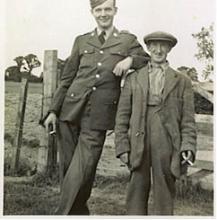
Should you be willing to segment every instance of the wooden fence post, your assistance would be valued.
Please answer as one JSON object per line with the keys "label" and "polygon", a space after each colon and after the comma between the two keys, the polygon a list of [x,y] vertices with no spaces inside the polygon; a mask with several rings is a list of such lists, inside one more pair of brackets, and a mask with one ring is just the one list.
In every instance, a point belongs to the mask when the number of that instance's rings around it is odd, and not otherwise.
{"label": "wooden fence post", "polygon": [[17,117],[16,125],[15,126],[15,136],[13,144],[13,152],[11,164],[11,175],[16,175],[17,171],[18,171],[20,154],[22,141],[23,128],[24,120],[26,105],[27,96],[28,86],[28,78],[22,78],[21,83],[20,93],[18,110]]}
{"label": "wooden fence post", "polygon": [[[42,116],[44,117],[49,109],[51,102],[52,97],[57,86],[57,50],[46,50],[44,54],[44,58],[43,79],[43,95],[42,112]],[[40,146],[38,154],[38,167],[37,169],[39,173],[47,173],[45,174],[51,175],[53,170],[56,166],[57,160],[57,153],[56,138],[53,136],[49,135],[42,129],[41,129],[43,133],[42,132],[42,137],[40,141]]]}

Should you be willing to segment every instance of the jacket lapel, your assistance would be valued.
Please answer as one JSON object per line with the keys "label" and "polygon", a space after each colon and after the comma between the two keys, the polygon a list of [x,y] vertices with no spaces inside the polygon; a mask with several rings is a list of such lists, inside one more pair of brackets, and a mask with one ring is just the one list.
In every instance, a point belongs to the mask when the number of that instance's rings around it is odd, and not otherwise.
{"label": "jacket lapel", "polygon": [[88,41],[86,42],[89,44],[95,47],[100,48],[102,47],[101,43],[98,38],[96,31],[95,29],[94,31],[90,33],[90,36]]}
{"label": "jacket lapel", "polygon": [[176,85],[178,81],[178,78],[177,73],[171,68],[169,66],[165,73],[165,82],[163,96],[163,101],[165,101],[165,99],[166,99],[168,95],[171,91]]}
{"label": "jacket lapel", "polygon": [[[166,70],[165,75],[165,83],[163,95],[163,100],[164,102],[168,95],[176,85],[178,81],[178,76],[176,72],[171,68],[170,67]],[[148,93],[149,87],[149,80],[148,65],[146,65],[143,70],[138,72],[137,80],[138,78],[138,83],[141,87],[143,90],[144,98],[146,98]]]}
{"label": "jacket lapel", "polygon": [[143,91],[144,98],[146,99],[148,92],[149,86],[149,82],[148,69],[148,65],[146,65],[143,70],[144,71],[139,71],[138,73],[137,80],[138,78],[138,83],[141,87]]}

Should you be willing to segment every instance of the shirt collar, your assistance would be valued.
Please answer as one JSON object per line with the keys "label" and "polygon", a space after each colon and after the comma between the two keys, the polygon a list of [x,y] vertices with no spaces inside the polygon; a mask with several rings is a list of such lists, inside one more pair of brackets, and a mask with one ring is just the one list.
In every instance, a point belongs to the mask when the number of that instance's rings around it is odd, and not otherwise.
{"label": "shirt collar", "polygon": [[153,69],[159,68],[163,71],[167,71],[166,70],[169,66],[169,62],[167,61],[161,64],[159,64],[148,62],[148,67],[150,73]]}
{"label": "shirt collar", "polygon": [[106,35],[105,37],[107,38],[108,37],[111,35],[114,29],[114,26],[111,26],[109,29],[105,30],[103,30],[98,27],[97,26],[96,31],[98,36],[103,32],[101,31],[105,31]]}

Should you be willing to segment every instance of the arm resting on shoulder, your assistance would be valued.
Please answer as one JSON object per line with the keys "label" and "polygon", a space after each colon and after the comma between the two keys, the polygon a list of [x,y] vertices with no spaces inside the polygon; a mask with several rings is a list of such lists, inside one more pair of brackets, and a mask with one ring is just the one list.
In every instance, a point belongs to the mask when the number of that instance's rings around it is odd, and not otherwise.
{"label": "arm resting on shoulder", "polygon": [[150,59],[150,56],[145,52],[143,48],[138,41],[136,37],[134,37],[129,45],[130,45],[128,53],[129,53],[129,56],[133,58],[133,63],[132,61],[131,69],[138,69],[143,67],[147,64]]}

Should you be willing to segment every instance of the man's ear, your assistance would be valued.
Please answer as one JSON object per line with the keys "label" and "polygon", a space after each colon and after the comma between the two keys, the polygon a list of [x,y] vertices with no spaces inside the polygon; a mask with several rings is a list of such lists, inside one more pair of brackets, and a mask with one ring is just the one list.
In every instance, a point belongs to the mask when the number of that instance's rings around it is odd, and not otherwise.
{"label": "man's ear", "polygon": [[173,47],[169,44],[168,45],[168,53],[171,51]]}
{"label": "man's ear", "polygon": [[115,6],[114,9],[115,7],[115,15],[116,15],[118,11],[118,7]]}
{"label": "man's ear", "polygon": [[93,16],[93,9],[91,9],[90,12]]}
{"label": "man's ear", "polygon": [[147,43],[146,46],[147,49],[150,53],[150,43]]}

